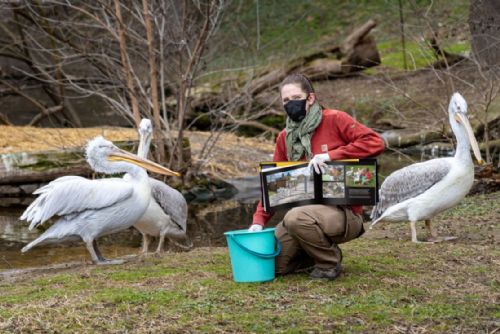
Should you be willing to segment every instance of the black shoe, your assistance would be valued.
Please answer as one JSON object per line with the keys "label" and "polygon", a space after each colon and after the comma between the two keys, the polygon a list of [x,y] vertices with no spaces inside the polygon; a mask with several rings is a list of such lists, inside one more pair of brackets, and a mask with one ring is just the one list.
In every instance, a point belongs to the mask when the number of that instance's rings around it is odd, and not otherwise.
{"label": "black shoe", "polygon": [[314,268],[314,270],[309,275],[311,279],[324,279],[333,280],[337,278],[340,274],[342,270],[342,268],[340,264],[333,268]]}

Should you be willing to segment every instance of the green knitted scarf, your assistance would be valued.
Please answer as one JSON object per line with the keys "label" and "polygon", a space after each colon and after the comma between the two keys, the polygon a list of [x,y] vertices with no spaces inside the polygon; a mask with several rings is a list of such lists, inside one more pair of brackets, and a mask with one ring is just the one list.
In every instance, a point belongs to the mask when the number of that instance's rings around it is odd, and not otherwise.
{"label": "green knitted scarf", "polygon": [[305,117],[301,122],[294,122],[288,117],[286,123],[286,138],[285,138],[287,150],[288,158],[291,161],[299,161],[305,152],[308,160],[312,159],[311,146],[311,137],[317,127],[320,123],[322,118],[322,109],[318,102],[315,102],[310,108]]}

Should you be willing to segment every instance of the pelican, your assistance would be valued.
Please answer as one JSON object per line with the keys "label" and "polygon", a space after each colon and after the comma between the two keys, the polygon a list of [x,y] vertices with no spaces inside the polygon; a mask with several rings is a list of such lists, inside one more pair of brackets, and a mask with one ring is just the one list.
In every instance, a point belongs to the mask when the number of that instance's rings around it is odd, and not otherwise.
{"label": "pelican", "polygon": [[144,213],[149,204],[151,189],[147,173],[143,168],[166,175],[180,175],[155,163],[120,149],[110,142],[99,136],[87,143],[86,151],[87,163],[96,171],[108,174],[127,173],[129,179],[117,178],[110,178],[91,180],[77,176],[67,176],[61,177],[38,189],[33,193],[39,195],[31,205],[25,210],[20,219],[30,222],[30,230],[42,224],[54,215],[60,218],[40,236],[21,250],[25,252],[38,245],[74,240],[83,240],[94,264],[119,264],[125,262],[121,260],[106,260],[98,249],[96,239],[101,236],[114,233],[131,227]]}
{"label": "pelican", "polygon": [[473,183],[474,177],[474,167],[470,152],[471,146],[479,164],[483,163],[479,149],[467,116],[467,104],[464,98],[458,93],[454,93],[450,101],[448,111],[450,124],[457,141],[455,157],[440,158],[410,165],[394,172],[386,178],[381,187],[379,193],[380,201],[374,208],[371,215],[372,221],[370,229],[380,221],[410,221],[412,242],[418,243],[415,225],[417,221],[424,220],[430,237],[429,242],[436,242],[455,239],[454,237],[438,237],[431,225],[431,219],[437,214],[458,204],[468,193]]}
{"label": "pelican", "polygon": [[[151,199],[145,213],[134,226],[139,230],[143,237],[142,250],[143,254],[147,253],[149,248],[150,236],[159,236],[159,242],[155,253],[158,254],[162,251],[165,237],[177,239],[186,237],[187,213],[188,209],[186,200],[180,192],[161,182],[153,178],[149,178],[151,189]],[[140,141],[138,151],[138,156],[142,158],[146,159],[148,154],[152,136],[152,125],[150,119],[142,119],[139,128],[139,133]]]}

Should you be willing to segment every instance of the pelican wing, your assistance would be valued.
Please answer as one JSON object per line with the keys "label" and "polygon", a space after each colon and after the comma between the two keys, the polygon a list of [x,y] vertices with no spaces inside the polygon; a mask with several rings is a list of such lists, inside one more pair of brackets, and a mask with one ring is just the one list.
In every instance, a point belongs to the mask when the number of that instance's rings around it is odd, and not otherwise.
{"label": "pelican wing", "polygon": [[186,200],[180,192],[164,183],[156,179],[150,178],[150,182],[152,190],[152,195],[154,200],[158,203],[165,213],[169,215],[172,220],[184,231],[186,231],[187,213],[188,209]]}
{"label": "pelican wing", "polygon": [[133,194],[133,187],[129,184],[121,179],[117,178],[112,178],[92,180],[76,176],[66,176],[57,179],[38,189],[33,194],[39,195],[35,200],[24,212],[20,218],[22,220],[26,220],[31,223],[29,228],[32,229],[41,224],[50,218],[56,215],[60,216],[78,213],[87,210],[94,210],[110,206],[127,198]]}
{"label": "pelican wing", "polygon": [[423,193],[434,185],[439,182],[449,173],[451,166],[448,158],[441,158],[413,164],[394,172],[387,177],[380,188],[379,195],[379,201],[372,211],[371,218],[374,220],[382,215],[387,208],[411,198],[413,198]]}

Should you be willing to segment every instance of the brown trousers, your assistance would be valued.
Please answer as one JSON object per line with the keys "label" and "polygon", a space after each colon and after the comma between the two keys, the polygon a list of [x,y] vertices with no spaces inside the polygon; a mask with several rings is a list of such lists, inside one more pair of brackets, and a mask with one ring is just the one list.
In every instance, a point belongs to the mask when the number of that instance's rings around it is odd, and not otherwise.
{"label": "brown trousers", "polygon": [[353,213],[349,208],[321,205],[309,205],[292,208],[276,227],[275,234],[282,246],[281,252],[276,258],[276,273],[282,275],[290,273],[298,269],[313,265],[324,269],[333,268],[342,262],[342,252],[337,245],[355,239],[364,233],[362,217]]}

